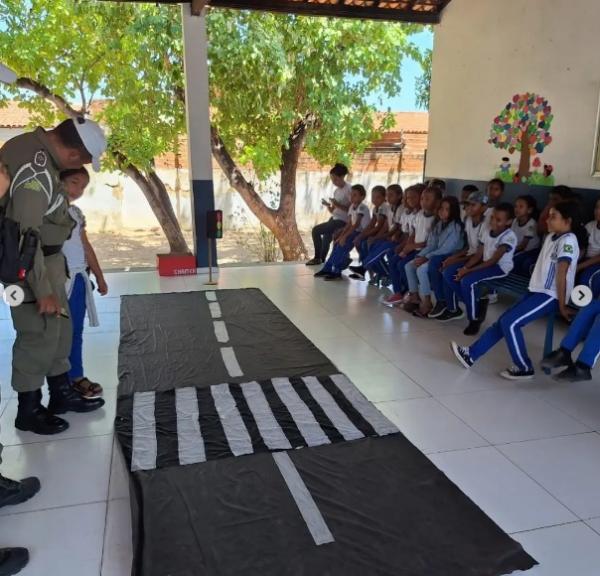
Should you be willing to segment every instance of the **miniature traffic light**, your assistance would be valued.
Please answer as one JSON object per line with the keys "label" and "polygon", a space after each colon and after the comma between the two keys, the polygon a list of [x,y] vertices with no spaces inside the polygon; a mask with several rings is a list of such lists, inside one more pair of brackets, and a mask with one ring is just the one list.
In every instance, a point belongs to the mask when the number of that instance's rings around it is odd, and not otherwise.
{"label": "miniature traffic light", "polygon": [[213,211],[207,211],[207,238],[212,239],[223,239],[223,212],[220,210],[215,210]]}

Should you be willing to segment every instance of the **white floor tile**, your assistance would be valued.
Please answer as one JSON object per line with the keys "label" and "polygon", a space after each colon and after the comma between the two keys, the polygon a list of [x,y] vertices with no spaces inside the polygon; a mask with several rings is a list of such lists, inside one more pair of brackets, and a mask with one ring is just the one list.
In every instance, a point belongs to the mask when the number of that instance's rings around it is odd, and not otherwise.
{"label": "white floor tile", "polygon": [[589,428],[545,402],[534,393],[517,389],[476,392],[465,394],[438,397],[439,401],[491,443],[497,444],[567,435],[589,431]]}
{"label": "white floor tile", "polygon": [[503,529],[510,533],[578,520],[574,515],[494,448],[488,447],[469,450],[430,455],[429,457],[450,479]]}
{"label": "white floor tile", "polygon": [[111,500],[129,498],[129,478],[125,461],[120,448],[116,439],[115,438],[112,453],[109,488],[109,499]]}
{"label": "white floor tile", "polygon": [[425,398],[412,400],[385,402],[377,404],[378,408],[392,421],[413,444],[426,453],[479,447],[488,445],[487,441],[480,436],[433,398]]}
{"label": "white floor tile", "polygon": [[2,516],[24,512],[103,501],[108,498],[108,482],[112,445],[112,438],[107,436],[81,439],[59,440],[37,444],[5,447],[3,453],[2,474],[10,478],[19,479],[31,476],[38,476],[43,488],[35,497],[20,505],[3,508],[0,512]]}
{"label": "white floor tile", "polygon": [[101,564],[103,537],[107,506],[104,502],[100,503],[12,515],[0,520],[0,541],[3,546],[23,546],[28,548],[30,553],[30,563],[18,576],[98,576]]}
{"label": "white floor tile", "polygon": [[133,553],[132,548],[132,539],[131,516],[130,504],[128,499],[109,501],[108,506],[102,563],[102,567],[101,576],[130,576]]}
{"label": "white floor tile", "polygon": [[587,519],[600,516],[600,441],[600,435],[593,433],[559,438],[554,438],[501,446],[498,448],[512,461],[582,519]]}
{"label": "white floor tile", "polygon": [[593,381],[565,384],[561,384],[553,382],[553,386],[544,392],[543,398],[551,404],[582,422],[595,430],[600,431],[600,386],[598,385],[600,381],[600,374],[596,373]]}
{"label": "white floor tile", "polygon": [[587,521],[585,522],[600,535],[600,518],[595,518]]}
{"label": "white floor tile", "polygon": [[401,400],[430,397],[428,393],[413,381],[397,367],[388,362],[357,365],[349,365],[345,373],[371,402],[386,402],[394,400]]}
{"label": "white floor tile", "polygon": [[337,338],[325,338],[319,339],[318,345],[321,350],[339,369],[344,370],[348,366],[386,362],[385,358],[372,347],[363,340],[354,336],[348,336]]}
{"label": "white floor tile", "polygon": [[[59,435],[60,439],[79,438],[112,434],[114,427],[114,419],[116,410],[117,388],[107,388],[104,392],[105,405],[96,411],[85,414],[68,413],[62,416],[71,426]],[[18,401],[14,396],[9,402],[1,417],[0,440],[4,446],[12,446],[22,444],[41,443],[52,441],[57,437],[42,436],[18,430],[14,427],[14,421],[17,414]],[[46,403],[46,389],[43,402]]]}
{"label": "white floor tile", "polygon": [[527,572],[525,576],[597,576],[600,572],[600,536],[583,523],[575,523],[532,531],[514,535],[515,539],[519,541],[530,555],[531,554],[540,564]]}

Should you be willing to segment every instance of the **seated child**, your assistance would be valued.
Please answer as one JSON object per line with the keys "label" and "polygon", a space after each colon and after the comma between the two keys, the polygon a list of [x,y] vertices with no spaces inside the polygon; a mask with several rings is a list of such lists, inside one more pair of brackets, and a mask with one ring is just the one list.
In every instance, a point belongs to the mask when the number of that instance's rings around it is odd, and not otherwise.
{"label": "seated child", "polygon": [[[592,379],[591,371],[600,356],[600,300],[595,300],[579,311],[562,341],[559,349],[549,354],[542,362],[542,368],[551,369],[564,367],[567,368],[555,376],[555,380],[571,382],[587,381]],[[575,364],[572,359],[572,353],[581,341],[584,344]]]}
{"label": "seated child", "polygon": [[469,184],[464,186],[461,192],[460,208],[461,220],[464,223],[467,217],[468,217],[467,210],[469,203],[469,198],[472,193],[479,191],[476,185]]}
{"label": "seated child", "polygon": [[550,211],[548,222],[549,233],[545,240],[530,281],[528,294],[499,317],[472,346],[464,347],[452,342],[451,347],[458,360],[465,368],[469,368],[502,339],[506,341],[514,366],[499,374],[504,378],[511,380],[521,380],[533,378],[534,373],[533,364],[528,356],[522,331],[523,327],[536,320],[558,312],[569,321],[573,311],[567,307],[571,292],[574,286],[576,269],[579,253],[579,238],[583,228],[579,213],[579,206],[574,202],[557,203]]}
{"label": "seated child", "polygon": [[450,304],[450,310],[458,310],[458,304],[456,294],[444,280],[444,274],[447,270],[448,278],[454,278],[457,272],[479,249],[486,226],[484,220],[488,199],[486,194],[476,189],[469,195],[466,210],[466,217],[464,224],[465,247],[456,253],[444,259],[438,269],[430,266],[430,278],[436,299],[436,305],[427,317],[445,322],[455,319],[455,314],[447,310],[447,300]]}
{"label": "seated child", "polygon": [[322,270],[315,274],[315,277],[323,277],[328,281],[340,279],[343,271],[348,267],[351,261],[350,254],[354,246],[353,243],[355,239],[369,223],[371,217],[369,209],[364,202],[366,195],[366,190],[361,184],[351,186],[351,204],[348,213],[349,219],[345,226],[335,241],[333,250]]}
{"label": "seated child", "polygon": [[426,247],[420,250],[415,258],[406,264],[405,269],[410,295],[409,302],[404,305],[404,310],[412,313],[421,318],[426,318],[433,308],[431,298],[432,289],[430,280],[432,269],[438,270],[442,261],[462,247],[464,243],[463,230],[460,214],[460,205],[456,197],[447,196],[442,199],[434,224],[428,237]]}
{"label": "seated child", "polygon": [[501,278],[509,274],[513,267],[513,256],[517,241],[516,237],[511,228],[514,213],[512,205],[505,203],[501,203],[494,209],[489,228],[485,229],[479,249],[452,278],[448,269],[444,273],[444,279],[449,288],[454,292],[455,296],[446,298],[447,310],[447,320],[464,318],[464,314],[457,304],[457,298],[461,298],[466,307],[469,324],[464,332],[465,336],[477,334],[486,316],[488,300],[480,298],[479,289],[479,284],[486,280]]}
{"label": "seated child", "polygon": [[585,257],[578,266],[578,274],[577,283],[589,286],[595,298],[600,296],[600,199],[598,199],[595,206],[594,219],[585,226],[588,237],[588,244],[585,253]]}
{"label": "seated child", "polygon": [[370,221],[366,228],[356,237],[353,243],[360,256],[360,266],[351,266],[350,270],[354,273],[349,276],[354,279],[363,279],[366,271],[363,265],[373,240],[379,233],[382,227],[387,225],[387,217],[389,210],[389,206],[386,201],[386,189],[382,186],[374,186],[371,191],[371,202],[373,206],[372,216]]}
{"label": "seated child", "polygon": [[514,258],[514,272],[521,275],[529,277],[539,254],[540,240],[537,230],[537,201],[530,195],[523,195],[518,197],[515,203],[515,219],[513,220],[512,229],[517,238],[517,245]]}
{"label": "seated child", "polygon": [[75,227],[70,238],[63,244],[63,251],[70,274],[66,288],[73,327],[73,337],[70,357],[71,369],[69,373],[74,388],[86,399],[100,398],[103,391],[101,386],[85,377],[82,356],[84,322],[87,311],[89,325],[93,327],[99,326],[88,268],[94,274],[98,287],[98,292],[103,296],[107,294],[108,290],[103,274],[94,250],[87,237],[85,217],[80,209],[72,203],[79,199],[89,183],[89,175],[85,168],[67,170],[61,173],[61,180],[69,201],[69,212],[75,223]]}
{"label": "seated child", "polygon": [[574,199],[574,193],[570,187],[563,185],[557,185],[550,191],[548,202],[540,214],[538,220],[538,236],[543,237],[548,233],[547,220],[549,216],[550,209],[556,205],[557,203]]}
{"label": "seated child", "polygon": [[422,192],[420,202],[421,210],[416,214],[410,236],[405,243],[397,247],[389,265],[393,288],[393,293],[388,297],[382,299],[382,303],[387,306],[392,307],[401,305],[408,290],[408,284],[405,271],[406,264],[414,259],[419,251],[426,246],[427,240],[435,219],[442,197],[442,192],[439,188],[429,187]]}
{"label": "seated child", "polygon": [[371,277],[371,283],[378,285],[385,277],[389,276],[389,272],[385,264],[384,259],[385,255],[395,247],[397,243],[398,224],[402,209],[403,191],[399,185],[392,185],[387,188],[387,203],[389,207],[387,214],[387,224],[381,228],[378,235],[374,237],[365,260],[365,267],[364,274],[367,270]]}

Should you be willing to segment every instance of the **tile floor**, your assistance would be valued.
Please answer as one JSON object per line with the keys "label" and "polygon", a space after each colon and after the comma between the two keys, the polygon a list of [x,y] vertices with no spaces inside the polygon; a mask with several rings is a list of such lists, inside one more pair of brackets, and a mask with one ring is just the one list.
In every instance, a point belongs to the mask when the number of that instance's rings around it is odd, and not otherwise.
{"label": "tile floor", "polygon": [[[460,327],[415,319],[400,311],[386,309],[377,304],[379,292],[363,283],[315,281],[305,266],[277,266],[222,269],[220,288],[259,287],[290,317],[422,451],[507,532],[512,533],[541,564],[527,574],[534,576],[598,576],[600,572],[600,374],[596,371],[593,382],[572,386],[558,384],[543,376],[530,383],[509,383],[496,374],[509,363],[502,343],[470,373],[461,369],[454,360],[448,346],[450,338],[465,342]],[[112,433],[116,398],[120,294],[204,290],[203,278],[159,279],[153,271],[109,274],[110,296],[98,299],[102,327],[87,330],[84,350],[88,375],[105,385],[107,404],[104,410],[91,416],[69,415],[70,431],[51,439],[14,431],[16,400],[9,383],[12,330],[7,307],[0,305],[0,330],[1,440],[4,446],[2,473],[13,478],[37,474],[44,485],[40,495],[23,505],[0,510],[0,545],[29,545],[32,561],[23,576],[129,576],[131,553],[127,476]],[[541,358],[544,326],[539,323],[526,329],[532,357]],[[492,319],[504,308],[501,303],[490,310]]]}

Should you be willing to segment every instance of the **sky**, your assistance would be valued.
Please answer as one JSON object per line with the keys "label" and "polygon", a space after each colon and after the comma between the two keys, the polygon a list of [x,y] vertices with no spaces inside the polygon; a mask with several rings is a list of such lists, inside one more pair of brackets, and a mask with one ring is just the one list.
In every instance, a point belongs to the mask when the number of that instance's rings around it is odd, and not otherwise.
{"label": "sky", "polygon": [[[420,65],[410,59],[405,59],[402,66],[402,89],[400,94],[393,98],[384,98],[383,104],[380,104],[378,95],[373,95],[369,101],[379,109],[385,111],[389,109],[392,111],[414,111],[418,110],[415,103],[415,81],[421,74],[421,69]],[[433,32],[430,30],[426,30],[413,36],[413,40],[420,49],[433,48]]]}

